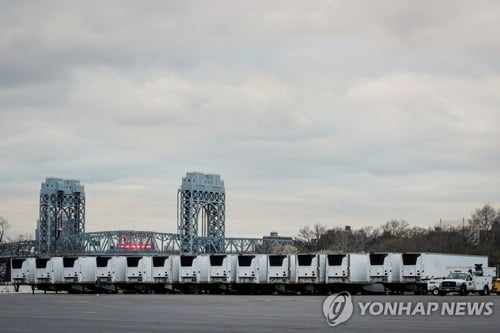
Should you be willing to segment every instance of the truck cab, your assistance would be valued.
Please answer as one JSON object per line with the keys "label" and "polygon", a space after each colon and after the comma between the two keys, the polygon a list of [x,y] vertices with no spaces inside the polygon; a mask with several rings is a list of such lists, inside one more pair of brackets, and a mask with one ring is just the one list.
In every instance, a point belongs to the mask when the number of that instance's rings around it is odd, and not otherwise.
{"label": "truck cab", "polygon": [[457,292],[464,296],[472,292],[478,292],[482,295],[489,295],[490,291],[492,287],[492,278],[488,276],[482,276],[482,270],[476,268],[476,272],[473,273],[471,269],[467,272],[459,271],[451,272],[447,278],[441,281],[439,289],[439,294],[443,296],[450,292]]}

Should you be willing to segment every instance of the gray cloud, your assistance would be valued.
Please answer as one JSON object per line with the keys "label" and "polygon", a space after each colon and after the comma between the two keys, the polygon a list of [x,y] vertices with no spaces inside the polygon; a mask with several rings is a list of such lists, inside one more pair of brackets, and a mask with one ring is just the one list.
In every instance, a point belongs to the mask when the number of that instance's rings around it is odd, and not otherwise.
{"label": "gray cloud", "polygon": [[406,218],[412,224],[431,225],[443,218],[467,217],[474,208],[487,202],[497,204],[500,154],[497,143],[500,99],[498,94],[500,50],[495,32],[500,30],[499,4],[493,1],[459,2],[345,1],[275,1],[239,3],[232,1],[200,2],[43,2],[2,3],[0,16],[0,214],[10,220],[16,230],[23,232],[33,230],[37,216],[37,192],[44,177],[55,176],[81,179],[89,195],[87,229],[96,230],[125,228],[175,231],[175,192],[186,171],[220,172],[226,183],[228,194],[228,234],[256,237],[273,229],[294,235],[301,226],[318,222],[326,224],[378,225],[391,218]]}

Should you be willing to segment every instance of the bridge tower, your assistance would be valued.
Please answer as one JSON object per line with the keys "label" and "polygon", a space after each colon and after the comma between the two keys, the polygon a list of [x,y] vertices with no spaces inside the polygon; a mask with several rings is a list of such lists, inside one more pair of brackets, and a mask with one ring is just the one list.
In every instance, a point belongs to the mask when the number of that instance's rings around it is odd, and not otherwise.
{"label": "bridge tower", "polygon": [[57,250],[56,243],[59,237],[78,234],[85,232],[85,195],[84,188],[78,180],[65,180],[58,178],[47,178],[45,182],[41,184],[39,214],[39,218],[36,233],[38,252],[43,254],[53,253]]}
{"label": "bridge tower", "polygon": [[[192,254],[196,254],[200,252],[215,253],[220,253],[224,252],[225,234],[225,194],[224,183],[219,175],[196,173],[187,173],[183,180],[177,196],[177,209],[178,232],[180,244],[180,253]],[[199,229],[201,229],[201,235],[197,234]],[[199,223],[201,219],[201,228],[199,228]]]}

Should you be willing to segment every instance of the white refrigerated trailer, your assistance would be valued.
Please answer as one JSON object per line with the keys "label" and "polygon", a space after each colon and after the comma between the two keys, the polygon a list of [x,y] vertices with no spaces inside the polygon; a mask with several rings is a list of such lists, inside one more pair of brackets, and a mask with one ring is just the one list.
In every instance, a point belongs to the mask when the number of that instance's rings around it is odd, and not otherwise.
{"label": "white refrigerated trailer", "polygon": [[[229,291],[232,283],[234,283],[236,276],[236,262],[235,264],[236,257],[235,255],[221,254],[205,254],[196,256],[196,279],[197,287],[192,286],[188,286],[188,288],[195,289],[202,292],[219,293]],[[191,275],[188,269],[185,273]],[[179,269],[184,270],[184,266]],[[189,282],[189,277],[187,277],[187,281]]]}
{"label": "white refrigerated trailer", "polygon": [[62,283],[63,281],[63,257],[52,257],[50,258],[37,258],[35,261],[35,280],[37,285],[48,284],[52,285]]}
{"label": "white refrigerated trailer", "polygon": [[[173,272],[172,265],[172,260],[176,256],[160,255],[156,256],[146,255],[144,256],[130,256],[126,257],[126,262],[125,283],[118,284],[118,287],[129,292],[132,291],[143,293],[164,293],[168,291],[172,291],[172,284],[176,279]],[[180,262],[177,259],[177,264]]]}
{"label": "white refrigerated trailer", "polygon": [[134,291],[143,293],[156,292],[165,292],[167,288],[167,284],[171,284],[170,280],[172,275],[171,270],[171,265],[168,256],[152,257],[154,256],[130,256],[126,258],[126,278],[125,283],[118,286],[122,289],[129,291]]}
{"label": "white refrigerated trailer", "polygon": [[254,254],[148,255],[136,254],[129,256],[77,256],[29,258],[11,258],[11,282],[15,285],[30,284],[44,290],[78,290],[75,286],[86,284],[89,289],[112,291],[127,288],[137,291],[153,291],[180,290],[202,292],[239,290],[253,293],[337,291],[344,290],[378,292],[378,287],[382,288],[381,292],[410,290],[417,291],[427,290],[427,285],[438,278],[447,276],[450,271],[459,270],[465,272],[477,265],[484,267],[483,276],[490,275],[486,256],[476,256],[449,254],[410,252],[412,253],[373,253],[369,254],[355,253],[325,254]]}
{"label": "white refrigerated trailer", "polygon": [[267,282],[271,284],[278,283],[290,283],[290,255],[269,254],[267,257]]}
{"label": "white refrigerated trailer", "polygon": [[371,253],[368,255],[369,259],[369,264],[368,268],[369,282],[374,285],[382,284],[386,291],[401,293],[404,289],[404,285],[401,284],[400,279],[400,272],[402,264],[402,257],[401,253]]}
{"label": "white refrigerated trailer", "polygon": [[11,283],[16,286],[23,284],[35,284],[35,258],[12,258],[11,261]]}
{"label": "white refrigerated trailer", "polygon": [[369,281],[373,283],[399,283],[400,274],[400,270],[402,261],[401,253],[369,253],[369,267],[368,269]]}
{"label": "white refrigerated trailer", "polygon": [[292,282],[296,284],[315,284],[319,283],[320,274],[319,265],[319,258],[320,258],[318,254],[299,254],[295,255],[290,256],[294,263],[291,267]]}
{"label": "white refrigerated trailer", "polygon": [[[152,272],[151,276],[152,280],[151,282],[156,283],[170,284],[175,282],[172,264],[173,258],[172,256],[153,256],[151,261],[152,267]],[[147,279],[146,282],[150,282]]]}
{"label": "white refrigerated trailer", "polygon": [[243,254],[241,255],[237,255],[236,262],[236,274],[235,281],[237,285],[250,284],[261,284],[267,282],[267,256],[262,254]]}
{"label": "white refrigerated trailer", "polygon": [[203,270],[200,266],[206,266],[206,262],[202,263],[200,261],[207,261],[200,256],[187,255],[183,255],[178,257],[178,270],[179,274],[178,283],[197,283],[201,281],[201,271]]}
{"label": "white refrigerated trailer", "polygon": [[116,291],[118,284],[125,283],[126,279],[126,274],[127,262],[125,256],[99,256],[95,258],[96,267],[95,270],[95,275],[96,287],[111,291]]}
{"label": "white refrigerated trailer", "polygon": [[452,254],[430,253],[403,253],[402,256],[401,277],[401,282],[417,282],[423,280],[433,279],[445,277],[449,274],[450,268],[455,267],[469,267],[474,268],[476,264],[480,264],[486,267],[488,263],[488,257],[486,256]]}
{"label": "white refrigerated trailer", "polygon": [[428,253],[410,252],[408,253],[402,253],[402,263],[400,271],[400,282],[405,285],[406,290],[411,290],[418,294],[426,293],[429,287],[428,281],[434,281],[446,277],[454,268],[459,267],[465,270],[468,268],[474,268],[476,264],[480,264],[486,267],[488,263],[488,256],[466,255],[456,254]]}
{"label": "white refrigerated trailer", "polygon": [[63,283],[70,283],[91,284],[95,283],[95,257],[63,257]]}
{"label": "white refrigerated trailer", "polygon": [[369,259],[367,254],[346,253],[342,254],[333,254],[321,255],[325,257],[324,261],[325,279],[325,283],[330,284],[343,284],[347,283],[358,284],[364,284],[368,283],[368,275]]}
{"label": "white refrigerated trailer", "polygon": [[62,257],[62,272],[63,280],[57,287],[58,289],[65,290],[71,293],[76,292],[84,292],[93,288],[95,284],[95,269],[96,265],[95,261],[95,257],[85,256],[81,257]]}
{"label": "white refrigerated trailer", "polygon": [[152,256],[130,256],[126,258],[126,277],[125,282],[128,284],[140,283],[152,280],[151,274],[152,274]]}
{"label": "white refrigerated trailer", "polygon": [[369,259],[367,254],[345,253],[339,253],[335,254],[320,254],[320,283],[323,285],[319,288],[325,292],[336,292],[344,290],[350,291],[352,293],[356,293],[362,290],[363,287],[368,284],[368,275]]}
{"label": "white refrigerated trailer", "polygon": [[235,281],[236,269],[232,269],[235,264],[235,259],[236,259],[234,255],[218,254],[210,254],[208,260],[208,274],[206,275],[208,283],[224,283],[222,284],[232,283]]}

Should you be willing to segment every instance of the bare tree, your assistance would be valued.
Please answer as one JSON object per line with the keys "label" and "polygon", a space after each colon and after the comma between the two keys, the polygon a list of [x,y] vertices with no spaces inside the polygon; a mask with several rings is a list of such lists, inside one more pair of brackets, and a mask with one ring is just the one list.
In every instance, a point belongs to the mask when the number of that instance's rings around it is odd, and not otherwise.
{"label": "bare tree", "polygon": [[322,235],[326,233],[326,227],[320,224],[316,223],[313,227],[314,239],[319,240],[321,236]]}
{"label": "bare tree", "polygon": [[366,251],[372,231],[372,228],[362,228],[358,230],[353,230],[339,227],[335,227],[322,234],[319,243],[321,249],[334,251],[335,252],[362,252]]}
{"label": "bare tree", "polygon": [[5,235],[6,230],[10,228],[10,226],[6,218],[0,216],[0,243],[2,243]]}
{"label": "bare tree", "polygon": [[493,207],[489,204],[486,204],[481,208],[476,209],[468,221],[471,229],[471,234],[474,241],[478,244],[487,246],[490,245],[494,238],[494,228],[497,224],[495,222],[499,217],[497,213]]}
{"label": "bare tree", "polygon": [[298,240],[304,242],[310,242],[312,241],[319,240],[322,235],[326,233],[326,227],[318,223],[316,223],[312,228],[309,226],[303,226],[305,227],[299,229],[299,233],[296,238]]}
{"label": "bare tree", "polygon": [[321,237],[320,242],[320,248],[327,249],[336,252],[345,252],[347,248],[349,242],[348,237],[345,232],[341,227],[335,227],[330,229]]}
{"label": "bare tree", "polygon": [[409,233],[409,226],[408,222],[402,219],[398,220],[396,218],[385,223],[382,227],[383,232],[384,236],[399,238],[407,237]]}
{"label": "bare tree", "polygon": [[305,226],[299,229],[299,233],[296,238],[298,241],[305,242],[310,242],[314,237],[314,232],[311,228],[310,226]]}
{"label": "bare tree", "polygon": [[469,225],[472,227],[482,231],[488,231],[492,229],[493,223],[497,217],[497,213],[493,207],[489,203],[480,208],[476,209],[469,220]]}

